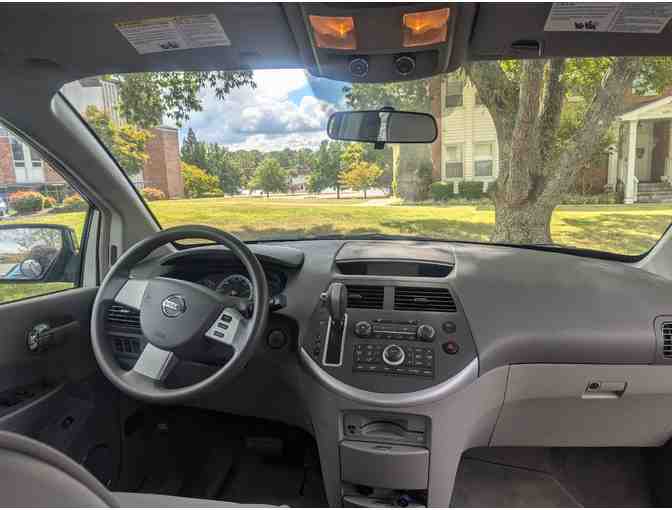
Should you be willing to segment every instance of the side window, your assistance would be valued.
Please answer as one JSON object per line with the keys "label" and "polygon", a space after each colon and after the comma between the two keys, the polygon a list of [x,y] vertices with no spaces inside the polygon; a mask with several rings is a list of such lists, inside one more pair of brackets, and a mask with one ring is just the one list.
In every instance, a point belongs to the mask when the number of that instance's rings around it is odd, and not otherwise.
{"label": "side window", "polygon": [[89,205],[38,152],[0,124],[0,304],[77,287],[80,283],[81,261],[81,247]]}

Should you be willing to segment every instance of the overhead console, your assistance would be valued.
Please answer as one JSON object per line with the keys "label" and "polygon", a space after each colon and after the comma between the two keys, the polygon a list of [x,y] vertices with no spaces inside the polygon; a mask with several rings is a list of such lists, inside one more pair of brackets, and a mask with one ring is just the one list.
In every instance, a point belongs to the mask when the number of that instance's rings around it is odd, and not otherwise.
{"label": "overhead console", "polygon": [[382,394],[410,393],[437,386],[459,374],[476,359],[476,350],[470,329],[458,298],[447,277],[456,265],[451,246],[439,247],[435,244],[363,243],[353,242],[345,244],[335,259],[336,274],[313,314],[309,329],[301,338],[303,350],[320,370],[350,387]]}

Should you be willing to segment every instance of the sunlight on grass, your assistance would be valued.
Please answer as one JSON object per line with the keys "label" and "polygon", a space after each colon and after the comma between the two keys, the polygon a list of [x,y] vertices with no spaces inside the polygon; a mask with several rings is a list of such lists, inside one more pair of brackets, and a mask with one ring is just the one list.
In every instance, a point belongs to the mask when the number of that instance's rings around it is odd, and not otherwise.
{"label": "sunlight on grass", "polygon": [[[374,233],[424,236],[446,239],[477,241],[488,241],[494,225],[494,209],[486,205],[463,205],[451,206],[429,205],[378,205],[358,199],[270,199],[256,197],[252,198],[218,198],[159,201],[150,203],[150,207],[163,227],[185,224],[208,224],[233,233],[246,240],[261,239],[294,238],[332,234],[357,234]],[[552,220],[553,241],[560,244],[637,256],[648,250],[660,237],[672,219],[672,204],[584,206],[563,206],[557,209]],[[80,235],[85,217],[84,213],[65,213],[34,216],[13,220],[28,223],[61,223],[72,227]]]}

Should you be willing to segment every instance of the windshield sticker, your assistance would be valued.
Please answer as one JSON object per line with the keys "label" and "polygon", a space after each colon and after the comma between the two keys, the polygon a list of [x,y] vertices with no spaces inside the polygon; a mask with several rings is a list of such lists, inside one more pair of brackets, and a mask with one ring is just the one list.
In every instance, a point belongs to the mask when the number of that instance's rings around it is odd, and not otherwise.
{"label": "windshield sticker", "polygon": [[672,16],[672,3],[603,3],[560,2],[554,3],[547,18],[544,31],[600,32],[631,33],[647,33],[656,34],[661,32]]}
{"label": "windshield sticker", "polygon": [[198,48],[221,46],[230,46],[230,41],[218,19],[213,13],[203,15],[167,17],[115,23],[116,27],[132,46],[141,54],[155,53]]}

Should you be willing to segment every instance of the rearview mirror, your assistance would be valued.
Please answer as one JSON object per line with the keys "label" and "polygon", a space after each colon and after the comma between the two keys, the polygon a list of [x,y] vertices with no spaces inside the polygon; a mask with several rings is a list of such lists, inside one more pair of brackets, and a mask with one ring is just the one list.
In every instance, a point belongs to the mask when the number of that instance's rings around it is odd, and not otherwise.
{"label": "rearview mirror", "polygon": [[336,112],[330,116],[327,126],[327,133],[329,137],[335,140],[366,142],[378,144],[395,143],[431,143],[437,138],[438,132],[436,121],[432,115],[415,112],[405,112],[383,109],[374,111],[364,111]]}
{"label": "rearview mirror", "polygon": [[22,283],[39,282],[76,282],[78,277],[77,270],[79,266],[75,235],[71,228],[59,225],[16,224],[12,225],[0,225],[0,282]]}

